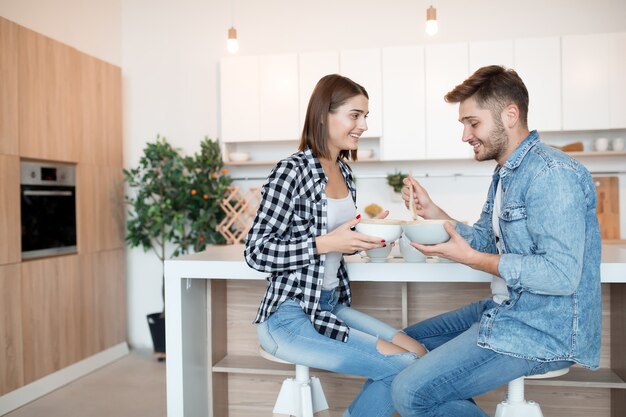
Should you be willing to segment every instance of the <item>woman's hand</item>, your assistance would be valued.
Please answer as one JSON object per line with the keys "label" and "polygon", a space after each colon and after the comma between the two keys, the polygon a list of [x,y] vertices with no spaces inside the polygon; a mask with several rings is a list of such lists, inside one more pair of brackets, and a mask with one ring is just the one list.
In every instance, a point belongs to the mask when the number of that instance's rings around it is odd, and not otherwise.
{"label": "woman's hand", "polygon": [[407,208],[410,209],[410,187],[413,187],[413,200],[412,204],[414,204],[416,214],[426,219],[441,219],[452,220],[452,218],[445,213],[442,209],[433,202],[425,189],[413,177],[406,177],[403,181],[404,185],[402,188],[402,197]]}
{"label": "woman's hand", "polygon": [[[382,238],[367,235],[354,231],[355,226],[361,221],[360,215],[353,219],[337,227],[330,233],[316,237],[316,244],[318,254],[333,252],[350,253],[384,247],[387,243]],[[377,218],[384,218],[390,213],[386,210],[377,216]]]}

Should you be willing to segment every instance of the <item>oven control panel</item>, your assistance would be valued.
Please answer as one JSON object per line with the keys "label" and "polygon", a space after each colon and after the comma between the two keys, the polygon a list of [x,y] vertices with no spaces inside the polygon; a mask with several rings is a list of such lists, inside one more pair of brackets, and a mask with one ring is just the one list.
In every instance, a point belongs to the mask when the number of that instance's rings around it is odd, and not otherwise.
{"label": "oven control panel", "polygon": [[72,164],[39,162],[25,161],[21,161],[20,166],[20,174],[21,178],[20,183],[23,185],[50,185],[75,186],[75,165]]}

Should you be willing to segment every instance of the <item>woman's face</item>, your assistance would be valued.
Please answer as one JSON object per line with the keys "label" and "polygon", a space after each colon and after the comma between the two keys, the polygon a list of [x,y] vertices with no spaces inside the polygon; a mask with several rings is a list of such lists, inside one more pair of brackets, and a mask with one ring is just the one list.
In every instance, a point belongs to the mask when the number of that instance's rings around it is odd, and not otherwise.
{"label": "woman's face", "polygon": [[358,95],[351,98],[333,112],[328,114],[328,147],[332,155],[336,155],[343,150],[356,150],[358,147],[359,138],[367,129],[366,118],[369,112],[368,105],[368,99],[363,95]]}

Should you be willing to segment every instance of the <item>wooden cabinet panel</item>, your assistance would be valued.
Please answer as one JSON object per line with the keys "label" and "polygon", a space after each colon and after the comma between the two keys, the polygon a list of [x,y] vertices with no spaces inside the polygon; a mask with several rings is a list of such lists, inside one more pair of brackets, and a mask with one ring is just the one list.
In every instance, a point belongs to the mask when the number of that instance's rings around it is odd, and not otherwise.
{"label": "wooden cabinet panel", "polygon": [[124,190],[122,168],[92,165],[88,164],[79,164],[77,175],[77,233],[79,254],[120,248],[124,247],[125,226],[123,194]]}
{"label": "wooden cabinet panel", "polygon": [[357,49],[340,51],[340,70],[341,74],[351,79],[364,87],[368,93],[369,99],[369,109],[370,113],[367,120],[368,130],[362,135],[365,137],[381,137],[383,130],[382,122],[383,118],[382,93],[383,89],[382,84],[382,66],[381,49]]}
{"label": "wooden cabinet panel", "polygon": [[77,162],[80,154],[80,142],[82,134],[81,117],[83,110],[80,105],[80,53],[74,49],[20,26],[18,32],[18,68],[19,74],[18,87],[20,99],[18,103],[18,120],[20,155],[26,157],[60,161]]}
{"label": "wooden cabinet panel", "polygon": [[528,126],[531,130],[535,129],[541,131],[559,131],[562,127],[561,80],[561,43],[559,37],[524,39],[515,41],[515,60],[514,67],[526,85],[530,99],[528,119]]}
{"label": "wooden cabinet panel", "polygon": [[383,135],[381,143],[383,160],[408,160],[425,159],[426,155],[425,105],[424,60],[424,47],[395,47],[393,48],[384,48],[382,52],[382,67],[383,101],[385,107],[383,115]]}
{"label": "wooden cabinet panel", "polygon": [[29,383],[78,361],[81,357],[80,317],[81,313],[80,302],[79,264],[77,255],[71,255],[35,260],[22,263],[22,313],[24,372],[24,383]]}
{"label": "wooden cabinet panel", "polygon": [[7,20],[0,17],[0,154],[6,154],[17,155],[19,150],[18,143],[18,98],[17,89],[18,85],[17,44],[17,30],[18,26]]}
{"label": "wooden cabinet panel", "polygon": [[593,177],[596,188],[597,198],[597,215],[600,226],[600,230],[602,239],[620,239],[620,221],[619,198],[619,179],[616,175],[611,177]]}
{"label": "wooden cabinet panel", "polygon": [[21,258],[21,239],[20,216],[20,194],[19,181],[20,169],[18,156],[0,155],[0,232],[0,265],[20,262]]}
{"label": "wooden cabinet panel", "polygon": [[339,73],[339,55],[338,51],[330,51],[326,52],[317,52],[303,53],[298,55],[299,63],[299,122],[300,131],[302,131],[304,124],[308,103],[315,86],[323,76],[331,74]]}
{"label": "wooden cabinet panel", "polygon": [[20,271],[20,264],[0,266],[0,379],[0,396],[24,385],[23,370],[22,335],[21,300],[20,294],[21,290]]}
{"label": "wooden cabinet panel", "polygon": [[444,101],[445,94],[464,81],[468,75],[468,43],[454,43],[450,44],[431,45],[426,47],[426,130],[426,153],[428,159],[451,158],[472,158],[471,147],[461,142],[462,126],[458,121],[458,104],[449,104]]}

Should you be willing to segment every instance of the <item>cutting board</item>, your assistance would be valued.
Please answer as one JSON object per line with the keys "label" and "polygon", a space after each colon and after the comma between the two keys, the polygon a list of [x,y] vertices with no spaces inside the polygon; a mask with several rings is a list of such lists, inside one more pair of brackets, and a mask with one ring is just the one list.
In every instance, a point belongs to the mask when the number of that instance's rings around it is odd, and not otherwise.
{"label": "cutting board", "polygon": [[600,226],[601,236],[602,239],[620,239],[620,221],[619,198],[619,179],[615,176],[609,177],[593,177],[594,182],[597,194],[597,215]]}

